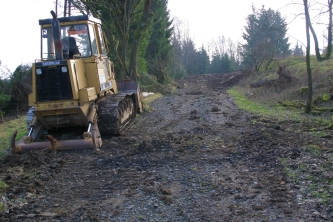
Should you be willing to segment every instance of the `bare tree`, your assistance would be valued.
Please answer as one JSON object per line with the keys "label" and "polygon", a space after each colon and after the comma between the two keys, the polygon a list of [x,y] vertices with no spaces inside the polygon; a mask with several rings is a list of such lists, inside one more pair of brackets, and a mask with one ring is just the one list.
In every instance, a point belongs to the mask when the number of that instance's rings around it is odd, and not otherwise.
{"label": "bare tree", "polygon": [[303,0],[304,5],[304,9],[306,21],[306,35],[307,39],[306,54],[306,63],[308,78],[308,92],[306,104],[305,113],[310,113],[312,108],[312,90],[313,92],[312,85],[312,78],[310,62],[310,25],[311,27],[310,21],[309,10],[308,6],[308,2],[307,0]]}
{"label": "bare tree", "polygon": [[[310,22],[309,25],[310,30],[314,40],[315,46],[315,50],[317,61],[329,60],[332,52],[332,8],[333,0],[328,0],[327,9],[328,7],[327,11],[325,10],[324,12],[321,10],[318,16],[328,13],[329,17],[327,32],[327,44],[326,53],[324,57],[321,56],[318,41],[318,39],[314,29],[311,23],[310,16],[309,14],[308,14]],[[309,8],[309,6],[306,7]]]}

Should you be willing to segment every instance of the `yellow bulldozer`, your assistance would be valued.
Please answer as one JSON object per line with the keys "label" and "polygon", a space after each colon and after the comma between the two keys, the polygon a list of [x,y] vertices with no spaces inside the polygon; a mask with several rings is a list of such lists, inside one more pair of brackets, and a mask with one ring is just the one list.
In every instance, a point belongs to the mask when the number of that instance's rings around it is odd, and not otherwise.
{"label": "yellow bulldozer", "polygon": [[[40,20],[41,32],[41,58],[32,63],[32,93],[28,95],[30,109],[27,116],[28,134],[21,141],[16,142],[16,132],[12,135],[10,143],[13,154],[31,150],[48,149],[53,151],[71,149],[92,148],[97,151],[102,145],[101,135],[120,135],[131,125],[137,113],[142,113],[142,97],[138,84],[131,80],[115,81],[114,65],[107,55],[106,43],[99,19],[86,15],[58,18],[52,10],[51,13],[53,18]],[[84,127],[86,130],[79,139],[59,140],[46,133],[53,129],[64,129]],[[46,139],[39,139],[44,135]]]}

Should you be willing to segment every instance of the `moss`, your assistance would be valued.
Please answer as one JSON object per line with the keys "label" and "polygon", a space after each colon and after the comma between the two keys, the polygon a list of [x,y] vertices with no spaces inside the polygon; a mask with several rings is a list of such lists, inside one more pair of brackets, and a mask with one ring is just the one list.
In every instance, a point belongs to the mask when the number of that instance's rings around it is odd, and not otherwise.
{"label": "moss", "polygon": [[315,98],[313,101],[314,104],[319,104],[325,102],[327,102],[330,98],[328,94],[322,94],[324,95],[320,95],[316,97]]}
{"label": "moss", "polygon": [[9,186],[4,182],[5,181],[0,180],[0,193],[5,192]]}
{"label": "moss", "polygon": [[317,112],[326,112],[332,110],[330,108],[322,107],[313,106],[312,109],[313,110]]}
{"label": "moss", "polygon": [[333,123],[332,123],[328,125],[327,128],[328,129],[333,129]]}
{"label": "moss", "polygon": [[325,94],[321,97],[323,97],[323,101],[328,101],[330,98],[331,97],[327,94]]}
{"label": "moss", "polygon": [[323,102],[323,96],[321,95],[318,96],[313,99],[313,104],[316,104],[317,105]]}
{"label": "moss", "polygon": [[308,93],[308,87],[300,87],[302,88],[298,88],[300,89],[298,90],[301,95],[307,95]]}
{"label": "moss", "polygon": [[305,104],[301,101],[297,100],[295,101],[291,101],[285,100],[287,101],[282,101],[278,102],[278,104],[284,107],[293,108],[300,109],[305,107]]}
{"label": "moss", "polygon": [[0,203],[0,212],[4,212],[5,211],[7,207],[6,203]]}

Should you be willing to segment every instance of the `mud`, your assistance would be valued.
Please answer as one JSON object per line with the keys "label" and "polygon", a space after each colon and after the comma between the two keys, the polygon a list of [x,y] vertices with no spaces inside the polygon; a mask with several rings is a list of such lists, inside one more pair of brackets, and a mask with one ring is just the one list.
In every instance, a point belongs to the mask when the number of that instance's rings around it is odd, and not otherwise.
{"label": "mud", "polygon": [[[189,77],[178,81],[177,94],[164,96],[150,104],[152,111],[139,115],[134,124],[123,136],[103,138],[103,146],[100,153],[94,153],[90,150],[65,151],[54,154],[47,151],[39,151],[4,157],[0,164],[0,178],[10,185],[2,195],[1,204],[4,210],[0,216],[0,221],[315,221],[332,220],[332,200],[309,194],[315,188],[320,193],[330,193],[331,168],[322,166],[330,161],[332,144],[329,137],[321,138],[290,130],[299,127],[296,123],[281,122],[248,114],[238,108],[225,91],[243,77],[240,72],[222,75],[215,74]],[[312,180],[305,176],[314,172],[317,177],[325,174],[328,182],[318,187],[311,188]],[[321,154],[316,153],[317,162],[308,162],[314,155],[301,147],[314,143],[321,150]],[[310,166],[318,162],[322,164],[311,171],[298,171],[300,165]],[[290,172],[298,174],[293,176]]]}

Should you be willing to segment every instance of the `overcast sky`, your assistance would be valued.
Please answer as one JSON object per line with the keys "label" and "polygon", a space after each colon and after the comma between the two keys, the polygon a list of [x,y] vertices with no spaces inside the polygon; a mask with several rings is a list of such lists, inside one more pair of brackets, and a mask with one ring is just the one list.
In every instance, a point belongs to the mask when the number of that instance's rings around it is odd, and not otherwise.
{"label": "overcast sky", "polygon": [[[178,17],[189,25],[189,29],[191,36],[195,43],[197,48],[206,45],[214,39],[217,40],[220,35],[231,39],[236,42],[242,40],[242,33],[246,24],[246,16],[251,13],[252,2],[258,9],[263,5],[279,11],[289,24],[288,31],[292,48],[296,45],[296,39],[305,43],[305,21],[300,18],[295,19],[295,14],[303,12],[302,0],[269,0],[227,0],[169,0],[168,7],[172,16]],[[13,1],[1,1],[0,6],[0,17],[2,32],[0,44],[0,58],[3,66],[7,66],[12,72],[20,63],[30,63],[40,57],[40,35],[38,19],[51,18],[50,11],[55,9],[54,0],[15,0]],[[319,38],[323,35],[323,27],[314,24]],[[318,0],[324,3],[328,0]],[[318,42],[323,46],[323,40]],[[59,9],[59,14],[63,14]],[[295,5],[290,3],[299,3]]]}
{"label": "overcast sky", "polygon": [[306,42],[305,33],[305,21],[300,17],[295,19],[295,15],[304,11],[302,0],[280,0],[276,1],[258,0],[234,0],[230,1],[216,0],[208,0],[204,1],[200,0],[169,0],[168,8],[172,17],[176,17],[188,24],[190,33],[198,49],[202,44],[206,45],[214,39],[217,40],[220,35],[231,39],[236,42],[238,41],[242,41],[242,34],[246,25],[246,16],[252,13],[252,3],[257,8],[261,8],[264,4],[266,9],[270,8],[275,10],[279,10],[281,14],[289,24],[288,34],[293,48],[297,41]]}

